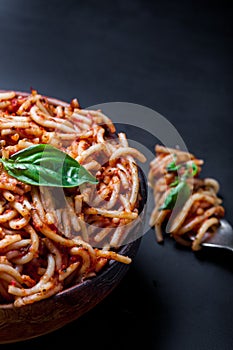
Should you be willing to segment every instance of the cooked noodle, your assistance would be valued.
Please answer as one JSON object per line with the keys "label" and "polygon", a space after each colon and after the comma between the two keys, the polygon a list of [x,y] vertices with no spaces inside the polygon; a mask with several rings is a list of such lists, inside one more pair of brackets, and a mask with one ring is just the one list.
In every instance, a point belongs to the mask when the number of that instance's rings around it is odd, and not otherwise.
{"label": "cooked noodle", "polygon": [[[222,205],[222,200],[218,197],[219,183],[215,179],[209,178],[200,178],[201,168],[204,162],[188,152],[181,151],[178,149],[167,148],[160,145],[155,145],[155,157],[151,162],[148,176],[149,184],[153,189],[155,206],[150,218],[150,226],[154,227],[157,241],[161,243],[164,239],[164,233],[165,224],[169,223],[167,230],[172,237],[179,243],[183,245],[189,246],[195,251],[201,249],[201,243],[220,225],[220,220],[224,215],[224,209]],[[196,173],[192,176],[186,177],[186,183],[190,190],[190,195],[182,201],[182,205],[177,204],[174,208],[163,206],[170,192],[182,177],[182,173],[179,173],[179,169],[187,169],[195,167]],[[176,167],[176,172],[168,168],[171,164]]]}
{"label": "cooked noodle", "polygon": [[59,103],[53,99],[49,99],[32,90],[31,94],[22,94],[12,91],[0,93],[0,156],[6,158],[23,149],[36,144],[50,144],[74,158],[98,179],[98,185],[87,184],[72,188],[62,190],[46,187],[31,186],[12,177],[4,170],[3,166],[0,167],[0,303],[13,302],[16,307],[35,302],[51,296],[71,285],[92,277],[101,271],[110,259],[127,264],[131,263],[131,258],[118,253],[118,249],[125,241],[129,232],[129,224],[139,217],[138,208],[140,198],[139,191],[139,180],[135,158],[144,163],[145,158],[139,151],[128,146],[126,135],[122,133],[117,136],[112,120],[100,111],[86,110],[81,108],[77,100],[73,99],[70,104]]}

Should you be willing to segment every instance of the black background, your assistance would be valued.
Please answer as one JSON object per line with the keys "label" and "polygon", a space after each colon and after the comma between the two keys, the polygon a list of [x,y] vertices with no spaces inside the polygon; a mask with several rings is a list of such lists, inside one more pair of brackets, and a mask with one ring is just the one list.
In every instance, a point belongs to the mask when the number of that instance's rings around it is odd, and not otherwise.
{"label": "black background", "polygon": [[[76,96],[83,107],[101,103],[119,101],[135,103],[151,108],[166,117],[177,129],[182,136],[189,150],[206,161],[202,175],[216,177],[220,183],[220,191],[226,210],[226,218],[233,223],[232,184],[233,179],[232,162],[233,137],[232,104],[232,1],[150,1],[146,0],[124,1],[60,1],[0,0],[0,88],[29,91],[31,86],[43,94],[69,101]],[[148,349],[171,350],[227,350],[233,348],[233,301],[232,256],[226,252],[204,251],[199,254],[178,247],[169,238],[162,247],[155,242],[154,232],[150,230],[144,236],[137,256],[124,280],[109,296],[94,309],[76,321],[53,333],[20,343],[23,349],[46,347],[64,342],[77,349],[84,346],[89,348],[132,349],[135,344]],[[0,345],[7,350],[18,348],[19,344]]]}

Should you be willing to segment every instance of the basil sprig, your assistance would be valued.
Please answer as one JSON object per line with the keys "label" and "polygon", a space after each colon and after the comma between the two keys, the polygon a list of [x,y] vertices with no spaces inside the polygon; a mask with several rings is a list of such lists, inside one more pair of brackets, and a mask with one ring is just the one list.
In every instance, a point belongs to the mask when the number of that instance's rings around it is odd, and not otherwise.
{"label": "basil sprig", "polygon": [[190,190],[189,187],[185,181],[181,181],[174,187],[173,187],[165,199],[165,200],[161,207],[160,205],[160,210],[164,210],[173,209],[175,205],[178,195],[179,194],[183,195],[182,196],[182,204],[186,201],[190,194]]}
{"label": "basil sprig", "polygon": [[168,172],[177,172],[183,170],[183,174],[179,177],[177,176],[175,180],[170,184],[171,189],[169,193],[166,197],[163,204],[160,206],[159,210],[170,210],[174,208],[178,195],[180,195],[180,200],[181,198],[179,205],[182,206],[186,201],[190,195],[190,188],[187,183],[187,179],[193,177],[197,174],[198,170],[198,168],[196,164],[192,162],[191,164],[187,163],[176,165],[176,157],[174,154],[174,159],[172,162],[168,164],[166,168]]}
{"label": "basil sprig", "polygon": [[40,144],[36,145],[33,145],[14,154],[8,159],[0,158],[0,160],[8,174],[22,182],[32,185],[41,186],[62,187],[66,188],[75,187],[87,182],[93,184],[97,184],[98,180],[74,159],[64,152],[48,144]]}

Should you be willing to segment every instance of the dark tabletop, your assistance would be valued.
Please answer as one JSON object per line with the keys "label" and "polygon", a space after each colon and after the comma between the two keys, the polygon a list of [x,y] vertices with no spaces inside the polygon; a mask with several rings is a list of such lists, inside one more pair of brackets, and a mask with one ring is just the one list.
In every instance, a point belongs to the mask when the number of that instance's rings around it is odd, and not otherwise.
{"label": "dark tabletop", "polygon": [[[108,102],[120,101],[133,103],[148,107],[160,113],[172,123],[179,132],[191,152],[206,161],[202,174],[218,179],[227,219],[233,223],[233,187],[232,152],[233,146],[232,91],[232,1],[153,1],[143,0],[127,1],[90,1],[0,0],[0,88],[29,91],[31,86],[43,94],[69,101],[76,96],[83,107]],[[168,238],[162,246],[156,243],[153,230],[149,230],[143,237],[138,253],[123,281],[110,295],[95,308],[76,321],[53,333],[21,343],[22,349],[45,348],[49,343],[57,345],[65,340],[76,349],[86,346],[97,349],[130,349],[135,344],[146,349],[173,350],[229,350],[233,348],[233,258],[228,252],[208,251],[197,254],[178,247]],[[6,349],[16,349],[20,344],[1,345]]]}

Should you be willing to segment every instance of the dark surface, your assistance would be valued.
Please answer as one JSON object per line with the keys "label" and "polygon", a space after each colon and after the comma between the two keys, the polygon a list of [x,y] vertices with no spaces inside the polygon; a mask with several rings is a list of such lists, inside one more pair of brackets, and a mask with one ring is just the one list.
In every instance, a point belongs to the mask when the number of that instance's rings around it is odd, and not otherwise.
{"label": "dark surface", "polygon": [[[0,88],[7,89],[29,90],[31,86],[41,93],[68,101],[76,96],[83,107],[105,102],[120,101],[135,103],[154,109],[167,118],[177,129],[182,136],[189,150],[205,161],[203,175],[215,177],[219,180],[227,218],[233,223],[232,156],[233,141],[232,96],[232,1],[114,1],[51,1],[1,0],[0,5]],[[76,348],[85,346],[96,349],[111,348],[131,349],[134,343],[147,349],[172,350],[227,350],[233,348],[233,285],[232,266],[233,258],[229,253],[208,251],[197,254],[176,246],[172,240],[166,240],[164,245],[157,245],[154,234],[150,229],[143,238],[138,254],[127,275],[117,289],[92,311],[65,327],[48,335],[21,343],[22,348],[46,348],[48,344],[57,345],[64,341]],[[18,348],[19,344],[1,345],[8,350]]]}

